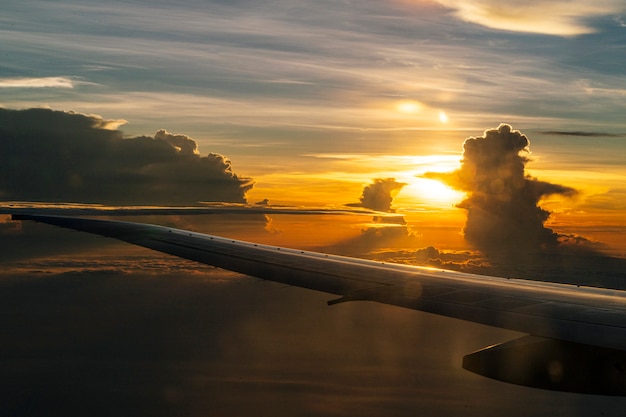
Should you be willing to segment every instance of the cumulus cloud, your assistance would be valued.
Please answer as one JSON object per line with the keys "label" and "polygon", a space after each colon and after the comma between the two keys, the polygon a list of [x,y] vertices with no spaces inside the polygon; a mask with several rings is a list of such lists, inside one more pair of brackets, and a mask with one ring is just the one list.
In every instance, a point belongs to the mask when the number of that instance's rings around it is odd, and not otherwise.
{"label": "cumulus cloud", "polygon": [[470,264],[461,265],[463,269],[485,274],[557,281],[624,288],[623,260],[606,256],[601,253],[602,245],[580,236],[559,234],[543,224],[551,214],[539,206],[540,200],[549,195],[572,196],[577,192],[569,187],[538,180],[525,174],[530,142],[525,135],[505,124],[501,124],[498,128],[485,131],[484,136],[468,138],[465,142],[461,169],[451,173],[426,173],[427,177],[439,179],[467,193],[467,198],[458,205],[467,210],[467,219],[464,229],[465,238],[486,257],[483,262],[478,255]]}
{"label": "cumulus cloud", "polygon": [[526,174],[525,168],[529,160],[530,142],[525,135],[503,123],[498,128],[487,130],[481,137],[471,137],[465,141],[462,165],[457,171],[446,173],[434,172],[423,174],[427,178],[437,179],[467,193],[467,197],[459,206],[467,210],[467,219],[464,229],[464,237],[475,249],[462,251],[447,249],[439,249],[433,246],[423,247],[422,235],[428,232],[428,224],[416,229],[404,225],[364,228],[359,236],[333,245],[325,249],[345,255],[373,258],[388,262],[415,264],[487,275],[532,279],[616,288],[626,288],[626,260],[602,254],[603,245],[580,236],[560,234],[543,225],[551,214],[539,206],[542,198],[550,195],[573,196],[577,192],[569,187],[539,180]]}
{"label": "cumulus cloud", "polygon": [[388,178],[384,179],[375,179],[372,184],[366,186],[363,190],[359,203],[348,204],[349,206],[358,207],[362,207],[378,211],[388,212],[392,211],[391,206],[394,196],[407,184],[398,182],[393,178]]}
{"label": "cumulus cloud", "polygon": [[469,194],[458,206],[467,210],[467,220],[464,230],[466,239],[477,248],[489,255],[496,256],[542,251],[556,247],[559,242],[558,235],[543,225],[551,213],[538,206],[541,198],[550,195],[572,196],[577,192],[569,187],[545,182],[529,176],[525,173],[525,166],[528,160],[530,142],[525,135],[506,124],[501,124],[498,128],[485,131],[484,136],[468,138],[465,142],[461,169],[451,173],[426,173],[426,177],[439,179]]}
{"label": "cumulus cloud", "polygon": [[453,10],[456,16],[463,20],[491,28],[501,30],[563,36],[573,36],[596,32],[594,28],[588,24],[589,19],[604,16],[618,15],[626,10],[623,2],[616,0],[600,0],[591,2],[584,0],[532,0],[521,2],[513,0],[435,0],[440,4]]}
{"label": "cumulus cloud", "polygon": [[199,151],[196,142],[188,136],[180,134],[172,134],[168,132],[164,129],[160,129],[155,135],[155,140],[160,140],[170,144],[179,152],[184,155],[199,155]]}
{"label": "cumulus cloud", "polygon": [[159,130],[154,137],[144,136],[125,138],[117,128],[123,121],[106,120],[101,117],[46,109],[12,110],[0,109],[0,198],[5,200],[70,201],[111,204],[193,204],[199,201],[246,202],[245,194],[253,185],[251,178],[241,177],[232,171],[231,162],[225,157],[216,153],[200,156],[195,140],[187,136]]}

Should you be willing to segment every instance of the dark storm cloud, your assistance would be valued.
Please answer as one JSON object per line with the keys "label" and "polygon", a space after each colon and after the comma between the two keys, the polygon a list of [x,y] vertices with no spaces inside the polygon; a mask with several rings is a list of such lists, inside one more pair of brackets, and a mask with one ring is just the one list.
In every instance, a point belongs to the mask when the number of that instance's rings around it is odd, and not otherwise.
{"label": "dark storm cloud", "polygon": [[164,130],[158,131],[154,137],[142,136],[124,139],[121,131],[109,129],[121,123],[116,121],[108,121],[99,117],[44,109],[14,110],[0,109],[0,198],[7,200],[74,201],[113,204],[191,204],[201,201],[245,202],[245,194],[252,186],[252,180],[235,174],[228,159],[215,153],[200,157],[195,140],[183,135],[173,135]]}
{"label": "dark storm cloud", "polygon": [[551,213],[538,206],[541,198],[550,195],[572,196],[577,192],[569,187],[541,181],[531,177],[525,173],[525,166],[528,161],[529,147],[530,142],[525,135],[505,124],[501,124],[498,128],[485,131],[483,136],[469,138],[465,141],[462,165],[459,170],[449,174],[427,173],[426,177],[439,179],[469,194],[458,206],[467,210],[467,220],[464,230],[466,239],[477,248],[489,255],[510,257],[520,253],[540,251],[556,247],[559,243],[558,235],[543,225]]}
{"label": "dark storm cloud", "polygon": [[372,184],[366,186],[363,190],[362,195],[360,198],[361,203],[348,204],[349,206],[358,207],[362,207],[378,211],[388,212],[391,211],[391,206],[394,195],[402,189],[407,184],[398,182],[393,178],[387,178],[385,179],[375,179]]}
{"label": "dark storm cloud", "polygon": [[529,160],[529,140],[525,135],[505,124],[501,124],[498,128],[485,131],[484,136],[468,138],[465,142],[462,165],[459,170],[449,173],[426,173],[425,177],[441,180],[456,188],[467,192],[467,198],[458,205],[467,210],[467,219],[464,229],[465,239],[481,252],[460,263],[453,261],[442,262],[441,266],[483,274],[574,283],[578,284],[619,288],[626,288],[625,260],[606,256],[601,252],[602,244],[588,240],[582,236],[559,234],[544,225],[551,213],[538,206],[541,198],[550,195],[573,196],[577,192],[570,187],[541,181],[526,174],[525,167]]}

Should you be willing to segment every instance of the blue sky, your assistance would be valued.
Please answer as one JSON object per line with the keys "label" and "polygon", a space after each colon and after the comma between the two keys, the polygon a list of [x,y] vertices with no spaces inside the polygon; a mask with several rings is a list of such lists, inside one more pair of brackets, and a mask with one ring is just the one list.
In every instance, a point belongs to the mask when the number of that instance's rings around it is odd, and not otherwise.
{"label": "blue sky", "polygon": [[[349,133],[352,129],[440,129],[439,111],[445,111],[455,129],[484,129],[503,120],[522,127],[622,132],[625,88],[622,75],[626,29],[622,20],[626,7],[618,1],[592,7],[585,2],[526,2],[535,7],[515,8],[516,2],[494,2],[498,9],[510,9],[509,26],[501,22],[488,1],[472,2],[486,10],[479,16],[467,16],[468,1],[411,1],[326,1],[149,2],[8,2],[3,6],[2,29],[4,64],[0,71],[3,106],[10,107],[49,106],[53,108],[100,114],[106,118],[128,120],[127,132],[142,133],[163,127],[204,139],[245,132],[248,141],[254,141],[253,128],[278,135],[295,130]],[[409,116],[396,113],[395,105],[403,100],[418,102],[421,110]],[[24,89],[16,79],[45,79]],[[554,34],[521,32],[541,28],[563,32]],[[512,30],[487,28],[488,12],[495,25]]]}

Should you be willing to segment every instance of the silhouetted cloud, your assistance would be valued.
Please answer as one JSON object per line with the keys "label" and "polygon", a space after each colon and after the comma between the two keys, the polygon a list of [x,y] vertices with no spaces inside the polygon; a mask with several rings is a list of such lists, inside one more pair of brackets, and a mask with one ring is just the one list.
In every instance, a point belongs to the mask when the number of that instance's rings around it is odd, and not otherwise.
{"label": "silhouetted cloud", "polygon": [[[503,123],[496,129],[487,130],[483,136],[470,138],[465,141],[462,165],[458,171],[445,173],[435,172],[425,173],[424,177],[440,180],[467,193],[467,197],[459,206],[467,210],[467,219],[463,234],[474,250],[443,249],[425,245],[428,241],[421,237],[430,228],[427,224],[416,228],[401,224],[391,225],[389,221],[362,228],[360,234],[322,249],[344,255],[377,259],[388,262],[407,263],[488,275],[572,283],[584,285],[626,288],[626,260],[605,255],[606,245],[578,235],[558,233],[543,225],[551,213],[540,207],[541,198],[551,195],[573,196],[577,192],[570,187],[539,180],[526,174],[525,169],[530,151],[528,137]],[[365,189],[370,193],[372,189],[382,190],[384,181],[394,183],[393,179],[376,181]],[[391,196],[381,191],[382,196]]]}
{"label": "silhouetted cloud", "polygon": [[577,192],[569,187],[538,180],[525,173],[530,143],[525,135],[506,124],[501,124],[498,128],[485,131],[484,136],[468,138],[465,142],[462,165],[459,170],[448,173],[426,173],[424,177],[437,179],[466,192],[468,197],[458,205],[467,210],[467,219],[464,229],[465,239],[481,252],[468,255],[465,259],[437,257],[427,250],[428,260],[424,259],[421,252],[404,253],[404,259],[414,258],[415,262],[482,274],[564,282],[587,285],[620,288],[626,287],[625,263],[623,259],[610,257],[602,253],[603,245],[581,236],[557,233],[543,224],[551,214],[538,205],[542,197],[550,195],[572,196]]}
{"label": "silhouetted cloud", "polygon": [[171,145],[179,152],[183,155],[199,155],[199,151],[196,142],[188,136],[180,134],[171,134],[164,129],[161,129],[155,134],[154,139],[159,141],[163,141]]}
{"label": "silhouetted cloud", "polygon": [[525,173],[525,166],[528,161],[529,141],[525,135],[506,124],[501,124],[498,128],[487,130],[482,137],[470,137],[465,142],[461,169],[451,173],[426,173],[424,177],[440,179],[452,186],[468,193],[467,198],[458,205],[467,210],[467,220],[464,230],[466,239],[473,245],[488,255],[497,256],[515,256],[521,252],[525,253],[545,250],[557,246],[559,242],[558,235],[543,225],[551,214],[537,205],[542,197],[555,194],[573,196],[577,192],[569,187],[545,182],[529,176]]}
{"label": "silhouetted cloud", "polygon": [[200,156],[196,142],[188,136],[171,134],[164,130],[159,130],[154,137],[143,136],[126,138],[116,128],[125,121],[103,119],[98,116],[40,109],[18,110],[0,109],[0,198],[7,200],[66,201],[94,202],[110,204],[191,204],[201,201],[246,202],[245,194],[253,185],[252,179],[235,175],[228,159],[216,153]]}
{"label": "silhouetted cloud", "polygon": [[368,208],[374,210],[387,212],[392,211],[391,206],[395,194],[401,190],[406,184],[398,182],[393,178],[387,178],[385,179],[374,179],[373,183],[365,187],[360,198],[361,203],[355,203],[349,204],[347,206]]}

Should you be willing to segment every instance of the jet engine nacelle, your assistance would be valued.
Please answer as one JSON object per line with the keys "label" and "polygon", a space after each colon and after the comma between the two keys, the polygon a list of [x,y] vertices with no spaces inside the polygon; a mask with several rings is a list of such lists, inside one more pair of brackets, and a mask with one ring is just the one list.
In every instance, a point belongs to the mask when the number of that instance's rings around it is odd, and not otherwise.
{"label": "jet engine nacelle", "polygon": [[534,336],[524,336],[524,337],[476,351],[463,357],[463,368],[480,375],[506,382],[530,387],[587,394],[626,396],[626,352],[624,351]]}
{"label": "jet engine nacelle", "polygon": [[537,337],[531,335],[486,348],[467,355],[463,359],[463,367],[467,370],[497,380],[530,387],[561,391],[590,394],[626,396],[626,351],[611,349],[559,340]]}

